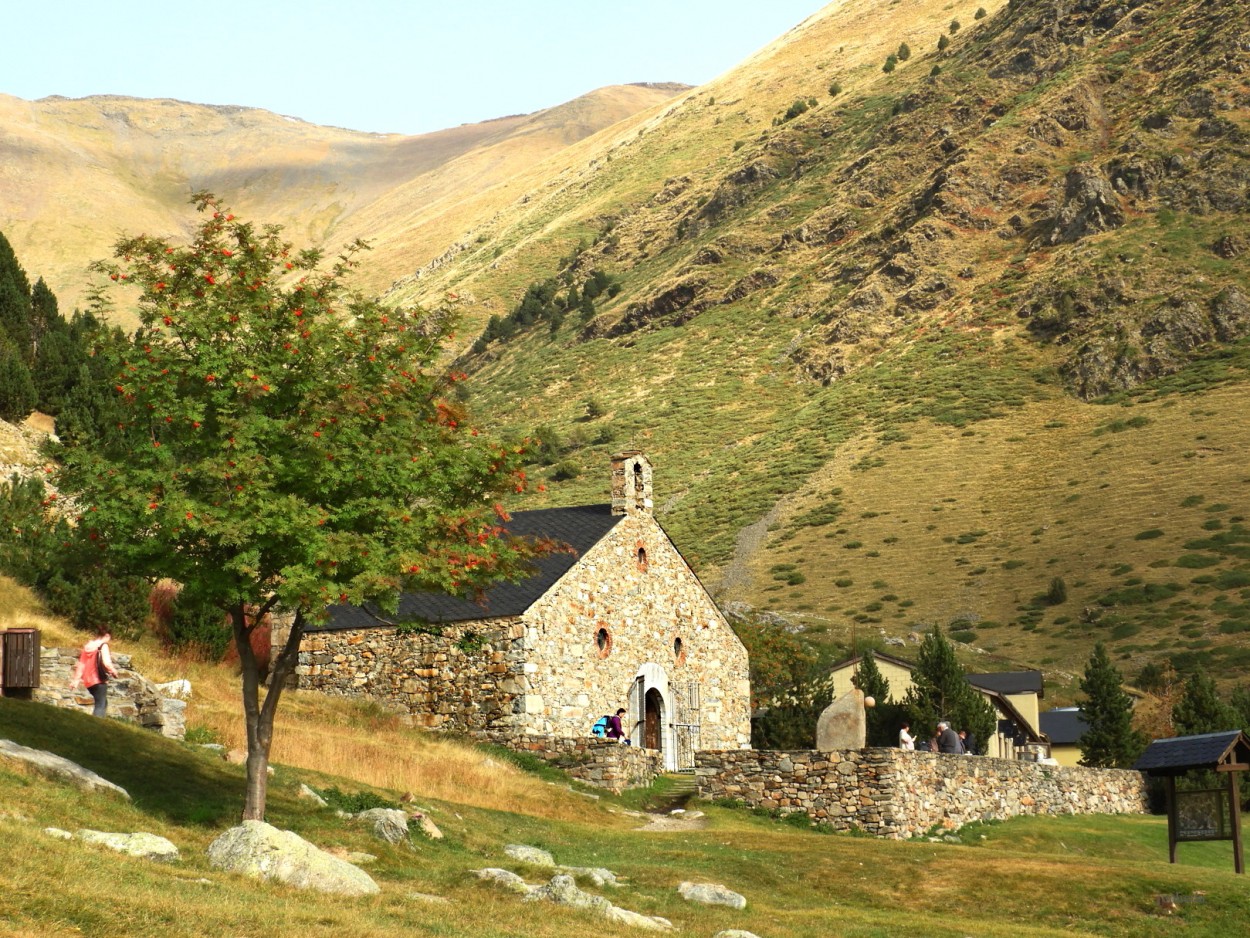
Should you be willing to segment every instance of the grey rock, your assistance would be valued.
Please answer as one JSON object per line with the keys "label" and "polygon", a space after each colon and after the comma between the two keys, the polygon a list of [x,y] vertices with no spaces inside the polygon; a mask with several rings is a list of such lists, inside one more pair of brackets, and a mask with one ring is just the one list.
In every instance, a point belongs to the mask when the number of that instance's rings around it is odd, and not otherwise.
{"label": "grey rock", "polygon": [[298,791],[298,797],[302,799],[311,801],[319,807],[328,807],[328,803],[316,792],[307,785],[302,783],[301,784]]}
{"label": "grey rock", "polygon": [[189,680],[183,679],[179,679],[163,683],[156,684],[155,686],[158,691],[167,698],[182,700],[189,700],[192,695],[192,686]]}
{"label": "grey rock", "polygon": [[1054,218],[1049,240],[1050,244],[1075,242],[1088,235],[1120,227],[1126,219],[1115,187],[1093,166],[1081,165],[1073,168],[1066,175],[1062,206]]}
{"label": "grey rock", "polygon": [[347,862],[356,865],[365,865],[375,863],[378,858],[374,855],[364,852],[355,851],[344,854],[341,858]]}
{"label": "grey rock", "polygon": [[1223,289],[1211,302],[1211,319],[1218,338],[1222,341],[1232,341],[1246,334],[1250,329],[1250,301],[1242,291],[1235,286],[1230,286]]}
{"label": "grey rock", "polygon": [[604,868],[578,867],[565,867],[561,866],[559,871],[588,880],[597,887],[610,886],[616,887],[620,885],[616,873]]}
{"label": "grey rock", "polygon": [[528,884],[518,875],[510,871],[498,868],[486,868],[471,871],[480,879],[500,886],[512,892],[525,895],[537,888]]}
{"label": "grey rock", "polygon": [[43,832],[48,835],[63,840],[72,840],[74,835],[70,832],[62,829],[52,827],[43,828]]}
{"label": "grey rock", "polygon": [[76,832],[76,838],[85,843],[100,845],[127,855],[163,862],[174,862],[181,858],[177,846],[166,838],[144,832],[128,833],[114,833],[83,829]]}
{"label": "grey rock", "polygon": [[560,873],[555,875],[547,885],[533,889],[524,897],[525,901],[550,901],[557,904],[594,912],[611,921],[647,930],[666,931],[674,929],[670,921],[657,916],[648,916],[615,906],[605,898],[588,893],[578,888],[571,875]]}
{"label": "grey rock", "polygon": [[422,902],[429,904],[435,904],[448,905],[452,903],[449,898],[442,896],[417,892],[409,892],[407,898],[413,901]]}
{"label": "grey rock", "polygon": [[91,792],[100,791],[113,792],[128,800],[130,796],[124,789],[70,760],[49,752],[26,747],[6,739],[0,739],[0,757],[20,762],[42,775],[60,781],[67,781],[82,790]]}
{"label": "grey rock", "polygon": [[829,705],[821,714],[818,720],[816,733],[817,749],[821,751],[829,751],[864,748],[866,744],[866,726],[865,695],[859,689],[852,689]]}
{"label": "grey rock", "polygon": [[411,820],[416,823],[423,835],[433,840],[440,840],[444,839],[444,835],[435,823],[425,814],[419,812],[411,815]]}
{"label": "grey rock", "polygon": [[758,938],[760,937],[751,932],[739,929],[723,930],[715,934],[712,938]]}
{"label": "grey rock", "polygon": [[380,890],[376,883],[362,870],[317,848],[290,831],[282,831],[262,821],[246,820],[240,825],[225,832],[210,845],[208,852],[210,864],[215,868],[239,873],[257,879],[280,882],[294,887],[350,896],[377,894]]}
{"label": "grey rock", "polygon": [[722,905],[739,910],[744,909],[747,904],[746,898],[722,885],[705,883],[699,884],[687,881],[679,884],[678,891],[682,898],[688,901],[706,905]]}
{"label": "grey rock", "polygon": [[355,820],[364,822],[370,826],[375,836],[380,839],[392,844],[399,844],[408,840],[408,815],[403,811],[398,809],[374,808],[357,813],[353,816]]}
{"label": "grey rock", "polygon": [[507,856],[517,861],[541,867],[554,868],[556,864],[553,855],[547,851],[531,846],[516,844],[509,844],[504,847],[504,851]]}

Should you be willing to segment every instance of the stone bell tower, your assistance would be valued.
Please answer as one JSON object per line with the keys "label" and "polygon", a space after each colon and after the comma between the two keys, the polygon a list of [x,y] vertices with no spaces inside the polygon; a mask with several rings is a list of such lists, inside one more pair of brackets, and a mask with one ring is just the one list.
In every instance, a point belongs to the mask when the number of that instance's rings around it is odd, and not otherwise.
{"label": "stone bell tower", "polygon": [[639,512],[649,514],[653,512],[652,477],[652,467],[646,456],[639,450],[626,450],[611,457],[611,480],[612,514],[623,515]]}

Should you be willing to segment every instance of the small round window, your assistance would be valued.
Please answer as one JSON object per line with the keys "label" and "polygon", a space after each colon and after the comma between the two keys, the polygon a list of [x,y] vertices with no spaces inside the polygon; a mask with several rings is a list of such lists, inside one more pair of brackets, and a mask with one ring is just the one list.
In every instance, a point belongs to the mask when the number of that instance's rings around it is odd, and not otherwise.
{"label": "small round window", "polygon": [[673,652],[677,663],[680,664],[684,663],[686,658],[686,651],[683,639],[680,637],[675,637],[673,641]]}
{"label": "small round window", "polygon": [[610,653],[612,645],[612,637],[606,628],[599,628],[595,634],[595,643],[600,658],[606,658]]}

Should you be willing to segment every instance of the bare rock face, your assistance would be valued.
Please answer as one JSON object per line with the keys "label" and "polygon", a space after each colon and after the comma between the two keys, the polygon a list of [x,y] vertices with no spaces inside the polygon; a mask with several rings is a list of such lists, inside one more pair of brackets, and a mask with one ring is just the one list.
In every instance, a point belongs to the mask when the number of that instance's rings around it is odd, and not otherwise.
{"label": "bare rock face", "polygon": [[323,851],[289,831],[282,831],[262,821],[247,820],[218,837],[208,848],[209,861],[214,868],[242,874],[256,879],[279,882],[295,887],[342,895],[355,896],[376,894],[381,890],[368,874],[354,866]]}
{"label": "bare rock face", "polygon": [[1250,329],[1250,299],[1236,286],[1228,286],[1211,300],[1211,320],[1217,336],[1222,341],[1230,341],[1244,336]]}
{"label": "bare rock face", "polygon": [[1114,187],[1095,167],[1084,165],[1070,169],[1066,176],[1062,203],[1054,219],[1048,240],[1051,244],[1075,242],[1091,234],[1120,227],[1124,222],[1124,213]]}
{"label": "bare rock face", "polygon": [[510,844],[505,846],[504,851],[507,856],[519,862],[527,863],[536,867],[554,868],[556,864],[555,859],[550,852],[532,846],[517,844]]}

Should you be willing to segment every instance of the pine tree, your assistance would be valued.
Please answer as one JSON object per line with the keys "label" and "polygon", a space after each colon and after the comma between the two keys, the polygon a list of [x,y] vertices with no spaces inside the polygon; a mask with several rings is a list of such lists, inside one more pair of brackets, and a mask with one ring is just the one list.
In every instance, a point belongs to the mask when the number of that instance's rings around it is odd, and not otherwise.
{"label": "pine tree", "polygon": [[1198,671],[1191,675],[1185,685],[1181,698],[1173,707],[1173,723],[1178,736],[1197,735],[1230,730],[1240,728],[1241,722],[1239,715],[1230,704],[1222,698],[1212,678],[1204,672]]}
{"label": "pine tree", "polygon": [[19,283],[11,276],[6,278],[0,273],[0,336],[6,337],[13,350],[28,367],[32,360],[33,342],[31,328],[31,308],[29,292],[23,292]]}
{"label": "pine tree", "polygon": [[41,277],[31,290],[31,330],[36,354],[44,336],[52,329],[59,325],[67,325],[60,313],[56,296]]}
{"label": "pine tree", "polygon": [[30,371],[21,355],[5,337],[0,336],[0,418],[13,422],[21,421],[31,413],[36,403],[36,394]]}
{"label": "pine tree", "polygon": [[1080,704],[1087,728],[1081,739],[1082,757],[1080,763],[1084,766],[1129,768],[1145,746],[1146,740],[1132,725],[1132,699],[1122,689],[1122,676],[1110,661],[1104,643],[1098,642],[1087,664],[1080,686],[1086,697]]}
{"label": "pine tree", "polygon": [[965,672],[956,659],[954,648],[935,625],[925,636],[921,644],[916,667],[912,674],[912,686],[904,701],[904,707],[911,721],[913,734],[932,734],[939,720],[947,719],[955,729],[968,729],[982,744],[995,732],[996,718],[992,706],[967,681]]}
{"label": "pine tree", "polygon": [[868,697],[874,698],[875,706],[866,710],[867,742],[868,746],[892,746],[898,741],[896,735],[902,716],[900,705],[890,701],[890,689],[888,681],[881,672],[875,661],[875,655],[871,649],[866,649],[852,679],[852,683]]}
{"label": "pine tree", "polygon": [[896,55],[897,59],[901,62],[906,61],[910,58],[911,52],[909,45],[905,42],[902,42],[898,48]]}

